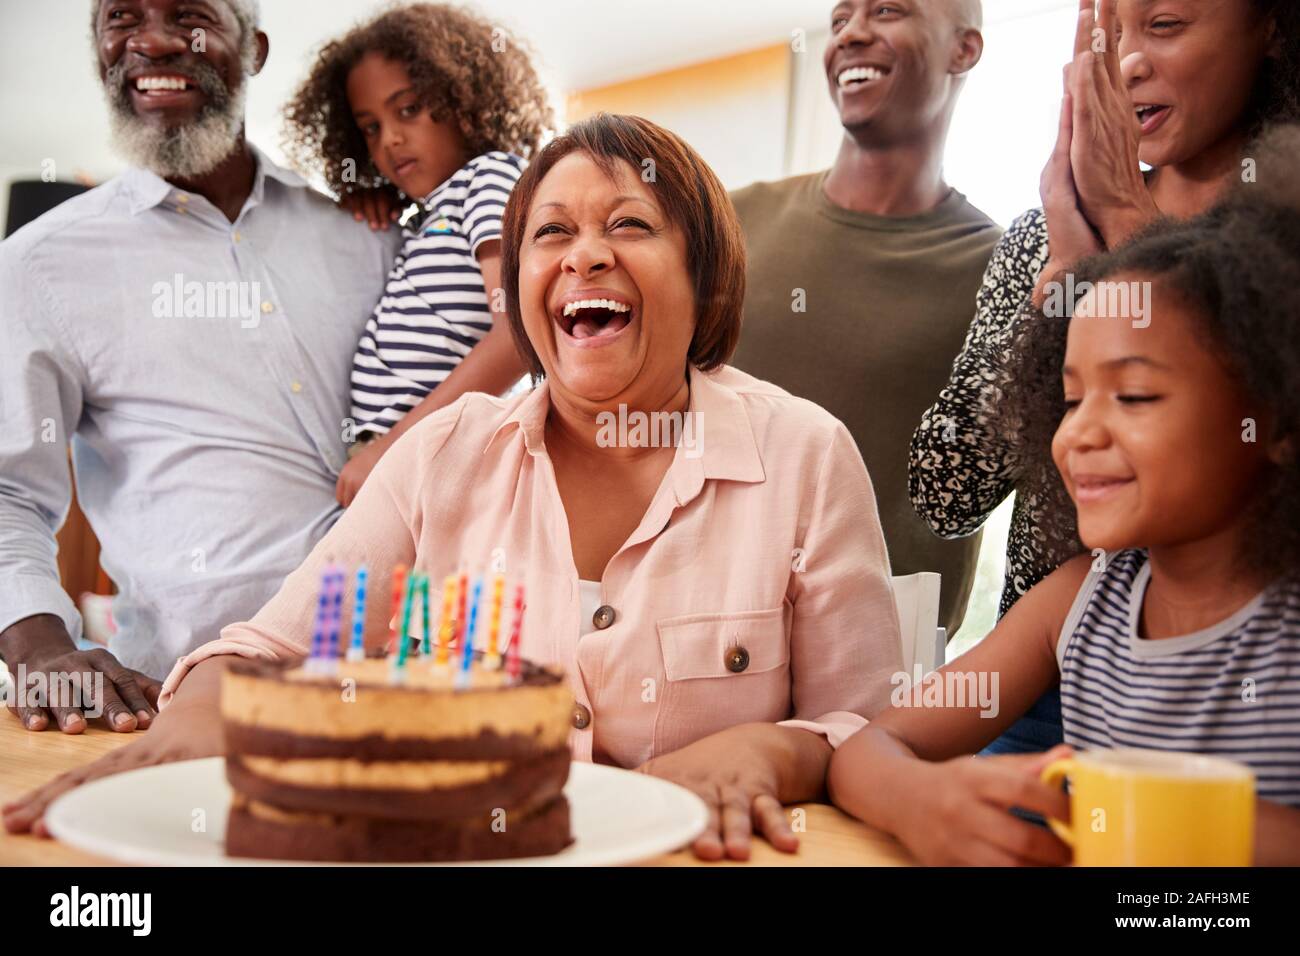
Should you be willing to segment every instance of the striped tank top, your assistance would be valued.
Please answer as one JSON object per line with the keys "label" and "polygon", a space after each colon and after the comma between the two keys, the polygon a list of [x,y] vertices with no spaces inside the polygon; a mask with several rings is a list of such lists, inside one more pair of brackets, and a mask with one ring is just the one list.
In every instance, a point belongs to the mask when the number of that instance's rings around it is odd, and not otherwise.
{"label": "striped tank top", "polygon": [[388,276],[384,293],[364,328],[351,373],[352,415],[358,436],[368,432],[383,435],[447,376],[492,327],[491,305],[476,255],[482,243],[500,238],[504,207],[525,165],[521,157],[494,150],[471,159],[424,200],[419,214],[404,231],[404,244]]}
{"label": "striped tank top", "polygon": [[1300,807],[1300,583],[1277,582],[1222,622],[1195,633],[1158,640],[1139,638],[1138,621],[1151,570],[1144,550],[1126,550],[1110,555],[1104,571],[1089,573],[1067,618],[1057,648],[1065,741],[1080,750],[1131,747],[1190,752],[1227,758],[1249,765],[1256,774],[1259,797],[1283,804]]}

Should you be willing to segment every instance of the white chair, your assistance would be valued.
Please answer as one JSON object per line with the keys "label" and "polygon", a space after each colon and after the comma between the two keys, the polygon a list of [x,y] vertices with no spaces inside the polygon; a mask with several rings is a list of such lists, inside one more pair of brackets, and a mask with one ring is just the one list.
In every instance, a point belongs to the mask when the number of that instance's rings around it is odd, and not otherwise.
{"label": "white chair", "polygon": [[944,665],[946,657],[946,630],[938,626],[941,574],[934,572],[921,572],[904,576],[896,576],[891,579],[901,630],[904,669],[910,676],[919,663],[922,676]]}

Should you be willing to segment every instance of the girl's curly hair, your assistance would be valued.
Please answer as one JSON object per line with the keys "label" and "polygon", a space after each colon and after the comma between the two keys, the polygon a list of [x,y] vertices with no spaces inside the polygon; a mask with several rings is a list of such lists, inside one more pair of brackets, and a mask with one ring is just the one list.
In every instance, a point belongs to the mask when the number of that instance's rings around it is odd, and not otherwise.
{"label": "girl's curly hair", "polygon": [[[1283,125],[1266,134],[1256,146],[1257,181],[1239,185],[1213,208],[1192,220],[1158,222],[1121,247],[1076,265],[1076,285],[1122,274],[1137,274],[1182,297],[1200,318],[1205,338],[1253,399],[1273,415],[1273,437],[1291,442],[1286,464],[1270,466],[1265,485],[1250,506],[1252,526],[1243,560],[1269,577],[1300,577],[1300,184],[1295,157],[1300,156],[1300,125]],[[998,424],[1011,443],[1022,486],[1037,492],[1046,512],[1040,527],[1050,530],[1045,545],[1054,553],[1079,553],[1075,509],[1052,459],[1051,442],[1066,410],[1061,379],[1070,318],[1051,318],[1031,309],[1018,321],[999,380]]]}
{"label": "girl's curly hair", "polygon": [[[421,103],[437,120],[457,123],[471,156],[498,149],[528,158],[552,128],[553,118],[546,93],[530,61],[525,47],[489,22],[464,9],[447,4],[415,3],[391,8],[322,48],[309,75],[285,109],[285,150],[299,168],[320,173],[331,191],[339,195],[354,189],[384,186],[386,182],[370,159],[364,137],[354,121],[346,92],[348,73],[367,53],[375,52],[404,66]],[[355,162],[355,182],[344,180],[345,159]]]}

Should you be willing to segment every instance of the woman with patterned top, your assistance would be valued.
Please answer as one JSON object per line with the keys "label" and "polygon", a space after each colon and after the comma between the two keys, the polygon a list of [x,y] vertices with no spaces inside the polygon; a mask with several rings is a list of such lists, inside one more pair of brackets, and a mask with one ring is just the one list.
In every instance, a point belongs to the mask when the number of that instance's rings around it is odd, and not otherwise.
{"label": "woman with patterned top", "polygon": [[[1041,492],[1024,481],[1007,435],[997,433],[991,412],[1001,396],[995,382],[1014,332],[1060,273],[1084,257],[1115,246],[1160,215],[1186,219],[1207,209],[1231,182],[1248,177],[1250,145],[1270,124],[1300,119],[1300,9],[1285,0],[1229,0],[1220,4],[1173,0],[1156,8],[1134,0],[1102,0],[1096,17],[1093,0],[1082,0],[1073,61],[1067,67],[1058,141],[1040,183],[1043,206],[1019,217],[996,246],[978,295],[976,315],[947,385],[922,419],[911,444],[909,491],[916,511],[941,537],[960,537],[977,532],[991,512],[1015,491],[999,616],[1073,554],[1051,543],[1072,540],[1068,529],[1049,527],[1051,519]],[[985,752],[1041,751],[1061,741],[1060,702],[1054,690]],[[1153,168],[1143,175],[1139,162]]]}

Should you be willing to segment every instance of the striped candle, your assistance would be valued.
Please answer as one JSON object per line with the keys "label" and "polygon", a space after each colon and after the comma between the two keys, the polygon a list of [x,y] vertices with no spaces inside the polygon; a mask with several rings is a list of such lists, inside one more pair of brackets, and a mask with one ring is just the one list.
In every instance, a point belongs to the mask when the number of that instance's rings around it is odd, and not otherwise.
{"label": "striped candle", "polygon": [[463,647],[464,631],[467,622],[466,617],[466,604],[468,592],[468,580],[466,572],[461,571],[458,578],[458,590],[457,594],[458,608],[456,619],[456,638],[462,642]]}
{"label": "striped candle", "polygon": [[458,679],[458,686],[465,687],[469,686],[474,638],[483,586],[483,580],[480,576],[475,582],[473,592],[473,599],[469,614],[468,626],[465,631],[461,669]]}
{"label": "striped candle", "polygon": [[425,574],[420,574],[419,581],[420,599],[422,607],[422,628],[421,651],[422,656],[429,656],[431,651],[430,603],[429,588],[429,576]]}
{"label": "striped candle", "polygon": [[505,574],[497,573],[494,578],[490,612],[488,636],[488,647],[484,662],[489,669],[496,669],[500,667],[501,659],[499,651],[499,635],[505,584]]}
{"label": "striped candle", "polygon": [[514,609],[515,615],[511,633],[507,648],[507,656],[506,660],[507,672],[512,681],[519,682],[521,675],[521,666],[520,647],[522,623],[526,605],[524,601],[525,589],[523,583],[518,583],[516,590]]}
{"label": "striped candle", "polygon": [[309,661],[313,666],[315,662],[323,658],[325,650],[325,636],[329,609],[331,582],[330,569],[328,564],[322,573],[319,592],[317,612],[314,621],[310,648]]}
{"label": "striped candle", "polygon": [[351,641],[347,655],[347,661],[358,661],[364,659],[365,653],[364,642],[365,616],[367,597],[368,568],[363,564],[357,568],[355,583]]}
{"label": "striped candle", "polygon": [[395,649],[393,645],[396,637],[396,628],[401,608],[402,599],[405,592],[408,573],[407,565],[399,564],[394,569],[392,575],[392,590],[389,621],[389,636],[388,640],[389,650]]}
{"label": "striped candle", "polygon": [[400,627],[398,634],[398,650],[396,664],[397,669],[402,670],[405,666],[409,651],[409,630],[412,607],[414,602],[415,576],[408,574],[402,604]]}
{"label": "striped candle", "polygon": [[331,664],[336,663],[340,652],[341,610],[343,594],[345,587],[345,573],[340,565],[333,565],[330,572],[331,588],[328,619],[326,633],[326,658]]}
{"label": "striped candle", "polygon": [[454,617],[457,598],[458,579],[456,575],[448,575],[444,580],[443,605],[436,660],[436,667],[446,667],[454,628]]}

